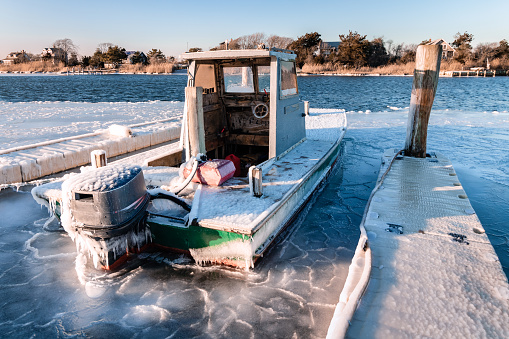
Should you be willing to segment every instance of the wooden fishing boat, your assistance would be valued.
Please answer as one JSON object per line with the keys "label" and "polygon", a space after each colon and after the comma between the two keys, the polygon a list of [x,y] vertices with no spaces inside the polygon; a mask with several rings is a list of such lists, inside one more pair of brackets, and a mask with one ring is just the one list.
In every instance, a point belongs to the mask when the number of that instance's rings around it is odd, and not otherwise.
{"label": "wooden fishing boat", "polygon": [[[79,250],[88,252],[96,265],[111,269],[121,262],[126,253],[141,251],[150,246],[188,253],[199,263],[223,264],[246,268],[253,267],[254,263],[297,214],[330,173],[340,154],[340,144],[346,129],[345,112],[329,110],[316,110],[306,115],[304,102],[300,102],[294,53],[286,50],[259,49],[255,50],[229,50],[189,53],[182,56],[189,61],[185,108],[183,115],[180,143],[173,150],[139,163],[133,160],[98,168],[87,169],[62,181],[36,187],[32,192],[36,200],[46,205],[59,216],[65,229],[77,243]],[[131,165],[153,165],[140,167]]]}

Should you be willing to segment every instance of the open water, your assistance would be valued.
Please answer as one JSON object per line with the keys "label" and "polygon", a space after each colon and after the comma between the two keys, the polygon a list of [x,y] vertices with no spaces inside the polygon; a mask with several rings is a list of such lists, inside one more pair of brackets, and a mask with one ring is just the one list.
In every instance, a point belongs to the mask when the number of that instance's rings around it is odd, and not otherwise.
{"label": "open water", "polygon": [[[141,258],[139,266],[130,271],[107,277],[100,283],[80,284],[75,269],[75,246],[69,238],[32,199],[28,187],[0,191],[0,332],[2,337],[93,337],[139,338],[150,337],[193,338],[324,337],[338,299],[359,234],[358,227],[368,197],[375,184],[383,151],[387,148],[401,148],[404,143],[412,77],[299,77],[300,97],[318,108],[337,108],[346,110],[349,127],[343,145],[342,157],[333,175],[308,207],[250,273],[219,267],[198,267],[185,257],[157,253]],[[507,202],[509,195],[509,77],[495,78],[441,78],[429,128],[428,150],[441,152],[450,158],[469,197],[508,275],[509,271],[509,213]],[[5,144],[30,143],[28,130],[38,132],[43,139],[62,135],[50,128],[70,115],[75,122],[94,120],[95,125],[80,124],[64,133],[81,133],[113,122],[163,118],[173,114],[176,105],[182,104],[186,77],[182,75],[113,75],[109,76],[0,76],[0,133],[9,136],[2,139]]]}

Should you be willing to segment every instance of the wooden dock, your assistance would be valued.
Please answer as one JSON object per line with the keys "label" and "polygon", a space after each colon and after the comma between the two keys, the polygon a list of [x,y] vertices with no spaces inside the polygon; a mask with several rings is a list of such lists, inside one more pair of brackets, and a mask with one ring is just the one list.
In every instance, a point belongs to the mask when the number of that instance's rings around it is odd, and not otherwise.
{"label": "wooden dock", "polygon": [[60,72],[60,74],[65,75],[100,75],[111,74],[115,74],[119,73],[117,69],[91,69],[75,68],[73,67],[72,69],[65,71]]}
{"label": "wooden dock", "polygon": [[[403,157],[392,149],[385,152],[382,160],[381,175],[365,215],[364,232],[368,239],[363,245],[362,255],[354,257],[350,271],[370,271],[368,279],[359,279],[352,290],[366,290],[361,300],[354,292],[343,296],[343,305],[339,304],[329,331],[328,339],[342,337],[341,326],[348,327],[346,338],[410,338],[423,337],[436,338],[455,337],[498,338],[507,337],[509,331],[509,285],[497,256],[448,159],[439,154],[431,153],[431,157],[423,158]],[[340,318],[349,305],[357,309],[351,319]]]}
{"label": "wooden dock", "polygon": [[132,131],[132,135],[128,137],[111,134],[108,130],[76,136],[29,145],[0,150],[0,189],[12,185],[18,185],[60,172],[89,164],[91,159],[90,152],[101,149],[105,151],[108,158],[146,149],[180,139],[180,124],[179,119],[172,118],[163,120],[128,126]]}
{"label": "wooden dock", "polygon": [[467,70],[449,71],[441,72],[441,76],[452,77],[488,77],[503,76],[507,76],[509,75],[509,71],[505,70],[487,70],[483,69],[485,70]]}
{"label": "wooden dock", "polygon": [[450,161],[445,156],[426,151],[428,122],[437,86],[441,52],[441,46],[420,45],[417,50],[405,147],[402,151],[391,149],[384,153],[378,181],[368,201],[360,227],[361,235],[348,275],[327,334],[328,339],[347,337],[352,338],[505,338],[509,332],[509,283],[498,258],[458,179]]}

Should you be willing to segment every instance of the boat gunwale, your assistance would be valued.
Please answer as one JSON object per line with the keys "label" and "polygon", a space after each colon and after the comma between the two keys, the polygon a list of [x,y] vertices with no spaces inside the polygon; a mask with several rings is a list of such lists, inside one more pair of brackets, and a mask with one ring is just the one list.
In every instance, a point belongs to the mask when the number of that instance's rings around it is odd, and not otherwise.
{"label": "boat gunwale", "polygon": [[[285,219],[278,228],[275,229],[272,234],[267,240],[270,240],[263,243],[254,251],[253,255],[255,260],[263,254],[284,230],[289,226],[290,222],[298,217],[298,213],[304,208],[307,203],[315,193],[316,188],[325,182],[332,171],[338,159],[340,151],[338,151],[338,156],[332,161],[328,167],[328,170],[324,170],[316,181],[313,185],[311,189],[301,198],[301,203],[296,205],[292,211]],[[339,149],[340,145],[340,141],[334,148],[334,150]],[[306,183],[307,181],[302,182]]]}

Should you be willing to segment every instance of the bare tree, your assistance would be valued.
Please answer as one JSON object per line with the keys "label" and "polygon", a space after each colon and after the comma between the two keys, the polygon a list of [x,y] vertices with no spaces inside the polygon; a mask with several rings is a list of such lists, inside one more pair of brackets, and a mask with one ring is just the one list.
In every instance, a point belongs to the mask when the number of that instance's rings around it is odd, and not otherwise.
{"label": "bare tree", "polygon": [[226,44],[229,50],[248,49],[256,49],[260,45],[264,45],[268,48],[276,47],[277,48],[285,49],[294,41],[292,38],[284,37],[273,35],[266,37],[264,33],[253,33],[255,34],[246,35],[230,40],[226,43],[221,43],[210,50],[222,50],[226,49]]}
{"label": "bare tree", "polygon": [[109,48],[115,46],[111,43],[108,42],[104,43],[100,43],[97,48],[103,54],[107,52]]}
{"label": "bare tree", "polygon": [[72,40],[68,38],[67,38],[57,40],[53,43],[53,47],[61,49],[63,53],[64,57],[64,61],[66,66],[68,65],[68,61],[70,53],[71,54],[77,54],[78,47],[74,44]]}
{"label": "bare tree", "polygon": [[418,45],[414,44],[410,44],[406,45],[402,45],[401,52],[400,50],[401,56],[401,58],[399,58],[399,63],[404,64],[415,61],[416,53],[416,52]]}
{"label": "bare tree", "polygon": [[229,44],[229,48],[232,49],[255,49],[257,48],[259,44],[265,43],[265,34],[263,33],[252,33],[254,34],[246,35],[242,36],[234,40]]}
{"label": "bare tree", "polygon": [[268,48],[272,48],[273,47],[278,48],[285,49],[295,40],[293,39],[288,37],[284,37],[275,35],[270,35],[266,40],[266,44]]}
{"label": "bare tree", "polygon": [[496,53],[498,45],[497,43],[479,43],[475,48],[473,52],[474,56],[477,61],[477,66],[485,66],[487,61],[487,59],[492,60],[495,58]]}

